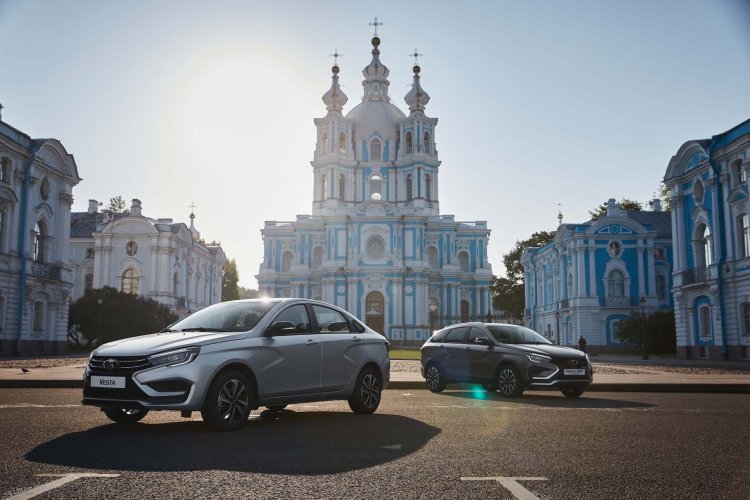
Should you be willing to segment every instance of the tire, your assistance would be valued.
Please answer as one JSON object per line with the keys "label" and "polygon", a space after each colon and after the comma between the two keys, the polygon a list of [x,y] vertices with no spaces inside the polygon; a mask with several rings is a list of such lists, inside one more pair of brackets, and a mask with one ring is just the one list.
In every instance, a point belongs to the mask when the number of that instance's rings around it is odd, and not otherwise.
{"label": "tire", "polygon": [[110,420],[119,424],[133,424],[143,419],[148,414],[149,410],[143,409],[132,409],[110,408],[103,408],[103,411]]}
{"label": "tire", "polygon": [[364,368],[357,377],[354,392],[348,400],[349,405],[352,411],[357,414],[372,414],[378,407],[381,399],[382,385],[381,378],[378,372],[371,368]]}
{"label": "tire", "polygon": [[515,398],[520,397],[524,389],[518,370],[514,367],[510,365],[505,365],[498,368],[497,382],[498,390],[503,397],[510,398]]}
{"label": "tire", "polygon": [[208,390],[201,413],[203,420],[211,427],[217,430],[224,431],[237,430],[245,424],[249,416],[251,405],[254,401],[255,395],[252,387],[246,376],[237,371],[231,370],[217,374]]}
{"label": "tire", "polygon": [[287,404],[280,404],[278,405],[272,405],[266,406],[267,410],[274,412],[277,412],[282,410],[288,406]]}
{"label": "tire", "polygon": [[496,392],[498,388],[497,383],[483,383],[482,385],[485,390],[486,391],[492,393]]}
{"label": "tire", "polygon": [[580,396],[584,393],[585,389],[584,387],[570,386],[560,386],[560,390],[562,394],[569,398],[575,398]]}
{"label": "tire", "polygon": [[446,386],[446,380],[442,369],[438,365],[433,363],[428,366],[425,372],[425,377],[427,386],[430,391],[436,393],[442,392]]}

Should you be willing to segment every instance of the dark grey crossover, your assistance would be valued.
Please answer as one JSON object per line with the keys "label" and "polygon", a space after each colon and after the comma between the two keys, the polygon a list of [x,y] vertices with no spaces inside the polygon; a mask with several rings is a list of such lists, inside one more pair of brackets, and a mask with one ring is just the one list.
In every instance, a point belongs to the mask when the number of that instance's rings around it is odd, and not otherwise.
{"label": "dark grey crossover", "polygon": [[138,422],[151,410],[176,410],[188,417],[192,411],[200,411],[205,422],[220,430],[238,429],[246,422],[251,411],[262,406],[277,412],[292,403],[345,399],[356,414],[370,414],[378,408],[382,390],[388,386],[390,366],[388,341],[344,310],[330,304],[307,299],[259,299],[234,301],[213,305],[196,312],[159,333],[120,340],[100,346],[92,354],[84,373],[83,404],[100,407],[111,420],[120,423]]}
{"label": "dark grey crossover", "polygon": [[499,391],[504,397],[519,397],[526,388],[558,388],[566,397],[579,397],[592,383],[593,370],[587,355],[576,349],[556,345],[532,330],[516,325],[490,323],[466,323],[450,326],[436,332],[421,348],[422,376],[426,379],[427,387],[433,392],[440,392],[450,383],[480,383],[489,392]]}

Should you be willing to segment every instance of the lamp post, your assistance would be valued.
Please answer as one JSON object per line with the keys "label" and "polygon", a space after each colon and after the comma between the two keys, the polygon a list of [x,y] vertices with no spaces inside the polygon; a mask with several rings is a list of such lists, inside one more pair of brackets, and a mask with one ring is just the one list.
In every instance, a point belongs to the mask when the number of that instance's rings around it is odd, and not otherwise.
{"label": "lamp post", "polygon": [[643,354],[642,359],[646,360],[650,359],[647,353],[647,348],[645,328],[645,311],[646,299],[642,296],[639,301],[641,312],[641,328],[642,340]]}
{"label": "lamp post", "polygon": [[97,301],[97,309],[96,307],[97,313],[97,338],[101,338],[101,307],[103,302],[103,298],[98,296]]}
{"label": "lamp post", "polygon": [[431,302],[429,305],[429,309],[430,331],[430,336],[431,336],[435,329],[435,319],[437,307],[436,303]]}
{"label": "lamp post", "polygon": [[556,340],[557,344],[561,344],[560,339],[560,321],[559,323],[560,318],[560,314],[559,310],[555,312],[556,322]]}

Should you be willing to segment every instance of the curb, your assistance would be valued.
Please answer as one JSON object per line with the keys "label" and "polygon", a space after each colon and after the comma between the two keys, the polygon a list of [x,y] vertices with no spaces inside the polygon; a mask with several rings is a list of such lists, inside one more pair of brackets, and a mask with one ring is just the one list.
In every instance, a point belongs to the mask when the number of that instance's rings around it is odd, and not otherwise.
{"label": "curb", "polygon": [[[739,394],[750,394],[750,384],[744,383],[660,383],[593,383],[586,392],[626,392],[679,393],[716,393]],[[71,380],[9,379],[0,381],[0,388],[68,388],[83,389],[83,380]],[[387,390],[427,390],[424,381],[390,381]],[[464,389],[470,387],[465,384],[457,384],[452,387]]]}

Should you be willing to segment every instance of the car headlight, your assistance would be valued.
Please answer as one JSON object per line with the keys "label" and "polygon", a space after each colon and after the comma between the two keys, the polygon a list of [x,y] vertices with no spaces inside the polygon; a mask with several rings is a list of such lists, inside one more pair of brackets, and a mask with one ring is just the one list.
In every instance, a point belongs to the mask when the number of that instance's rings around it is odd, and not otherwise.
{"label": "car headlight", "polygon": [[541,363],[544,362],[549,362],[551,359],[551,357],[545,355],[535,354],[527,354],[528,359],[533,362]]}
{"label": "car headlight", "polygon": [[162,365],[174,366],[188,363],[194,360],[200,352],[200,347],[196,346],[157,354],[147,357],[148,361],[154,366],[164,366]]}

